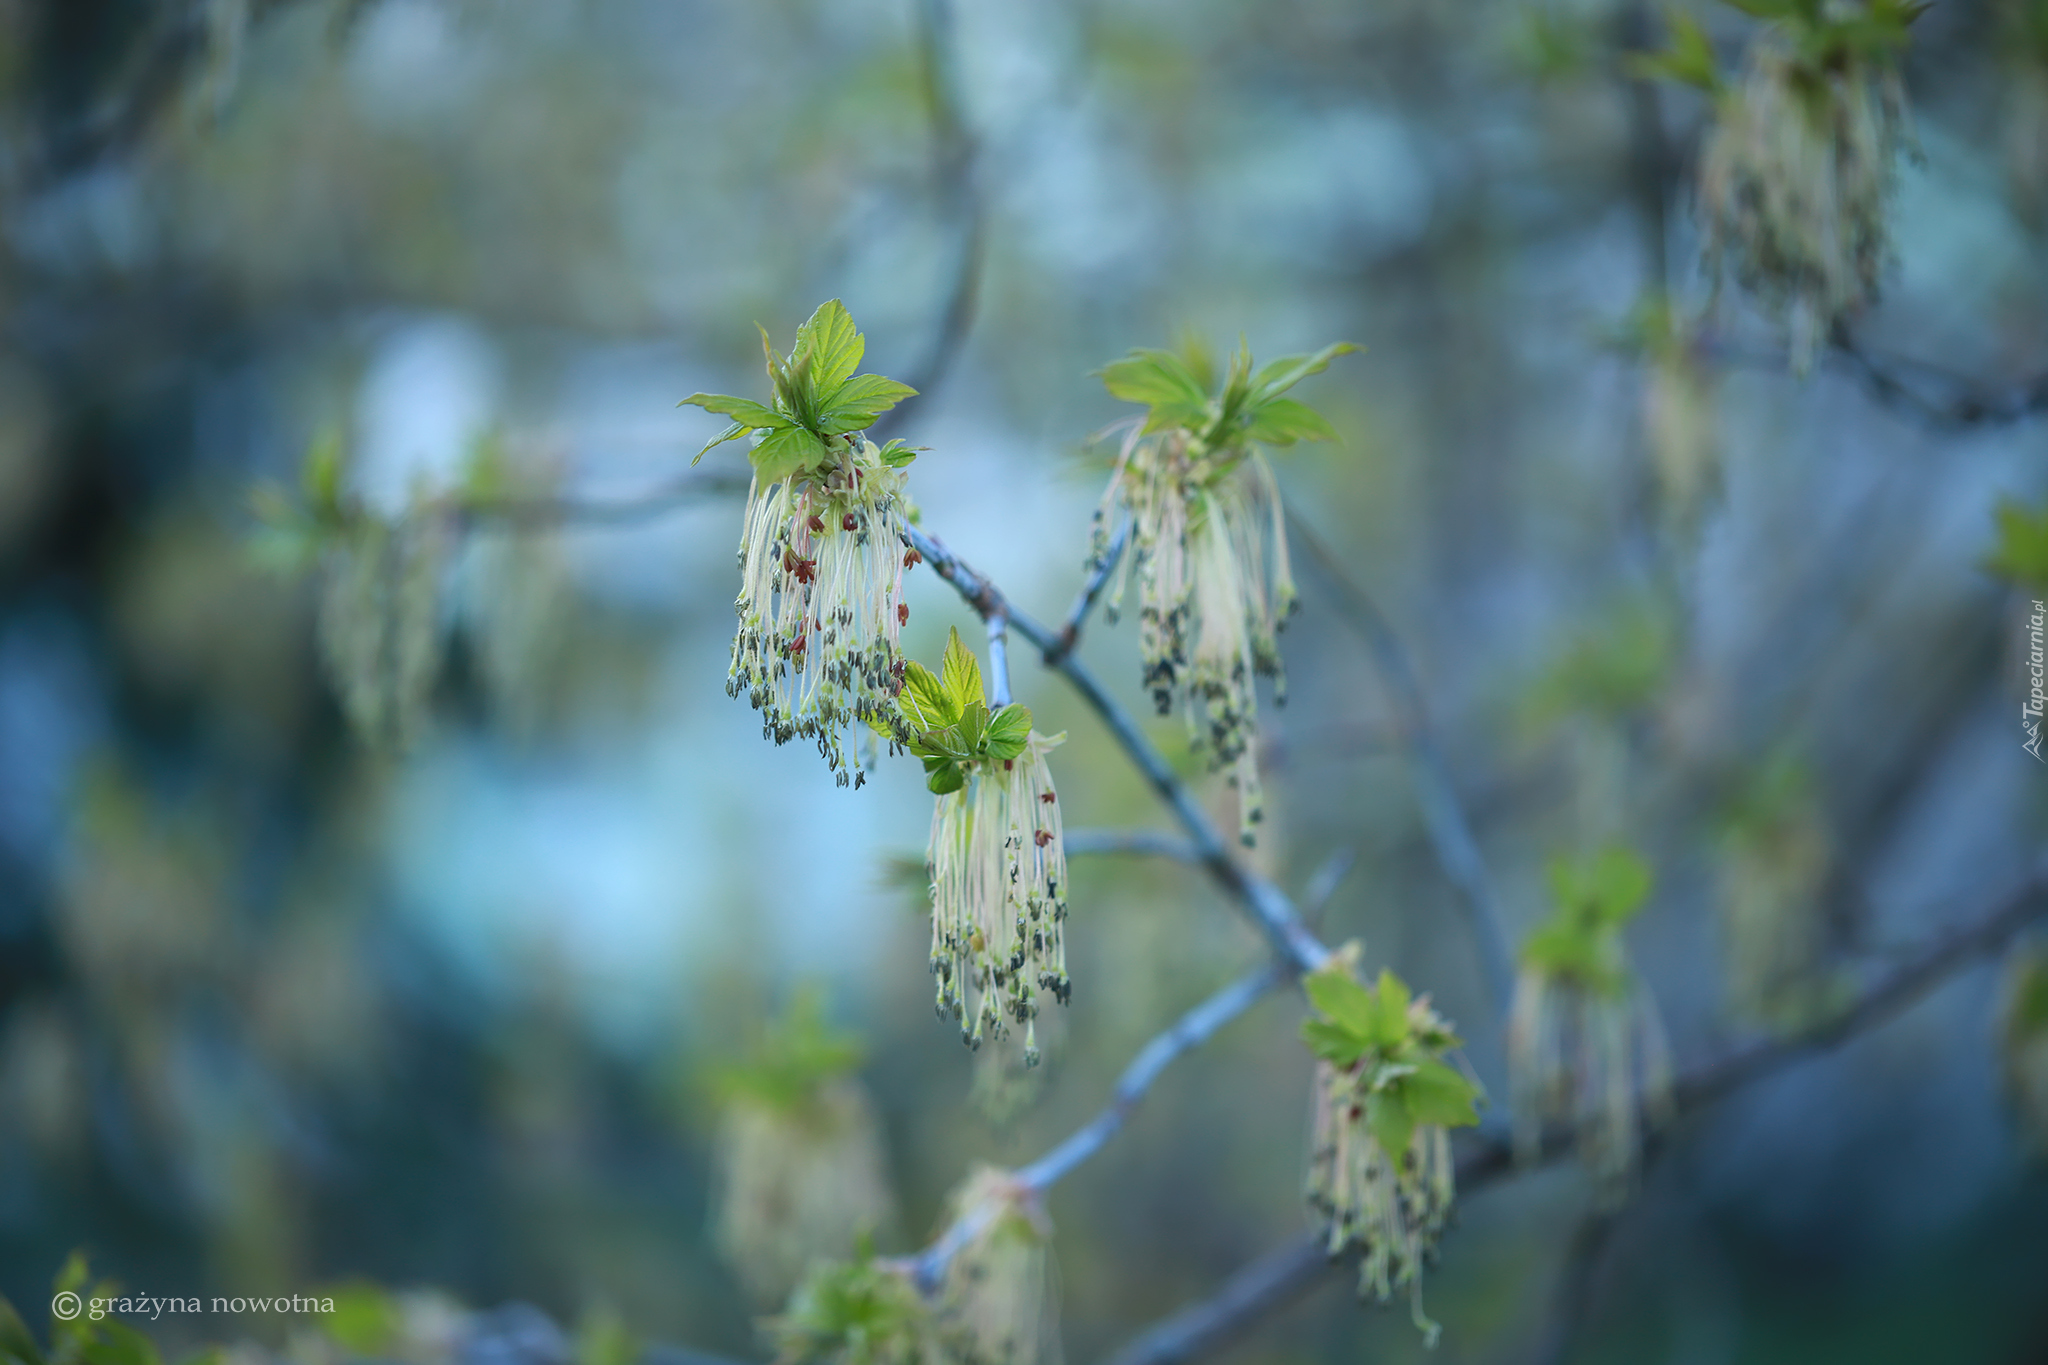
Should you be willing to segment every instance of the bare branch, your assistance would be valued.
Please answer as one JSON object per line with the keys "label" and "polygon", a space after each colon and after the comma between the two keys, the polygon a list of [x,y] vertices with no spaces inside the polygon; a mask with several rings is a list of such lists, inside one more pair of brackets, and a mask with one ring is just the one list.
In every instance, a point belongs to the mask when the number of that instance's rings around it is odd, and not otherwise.
{"label": "bare branch", "polygon": [[[1681,1077],[1674,1090],[1677,1115],[1689,1117],[1743,1087],[1801,1059],[1832,1048],[1897,1016],[1972,962],[1999,950],[2031,922],[2048,914],[2048,861],[2043,862],[1971,924],[1941,936],[1862,993],[1854,1004],[1821,1025],[1787,1037],[1761,1041],[1727,1058],[1697,1066]],[[1310,1234],[1243,1266],[1209,1299],[1183,1309],[1154,1325],[1111,1358],[1112,1365],[1157,1365],[1194,1359],[1239,1335],[1267,1315],[1286,1306],[1324,1279],[1330,1265],[1321,1238]],[[1495,1136],[1467,1146],[1457,1162],[1459,1192],[1467,1196],[1516,1172],[1507,1141]],[[1561,1126],[1545,1138],[1543,1162],[1555,1160],[1572,1147],[1571,1127]]]}
{"label": "bare branch", "polygon": [[1047,665],[1055,665],[1076,647],[1085,621],[1095,605],[1126,548],[1131,529],[1131,521],[1126,517],[1120,523],[1100,561],[1094,564],[1053,646],[1044,653]]}
{"label": "bare branch", "polygon": [[997,611],[987,617],[986,624],[991,677],[991,706],[996,709],[1009,705],[1012,699],[1007,654],[1007,635],[1008,617],[1003,611]]}
{"label": "bare branch", "polygon": [[1486,983],[1500,1013],[1505,1018],[1513,990],[1512,960],[1498,904],[1470,822],[1458,798],[1433,734],[1417,677],[1404,647],[1376,603],[1349,579],[1338,560],[1313,529],[1290,509],[1287,514],[1292,533],[1307,549],[1336,590],[1343,618],[1362,635],[1394,703],[1394,733],[1408,753],[1416,797],[1433,852],[1446,876],[1460,894]]}
{"label": "bare branch", "polygon": [[[1241,977],[1187,1011],[1174,1024],[1147,1042],[1120,1076],[1108,1105],[1086,1124],[1034,1162],[1016,1172],[1015,1181],[1028,1194],[1036,1198],[1106,1146],[1122,1128],[1153,1083],[1172,1061],[1207,1042],[1215,1033],[1293,975],[1284,962],[1274,961]],[[937,1286],[951,1260],[986,1226],[991,1210],[975,1210],[960,1218],[912,1262],[911,1274],[928,1293]],[[1341,849],[1324,862],[1310,879],[1306,899],[1311,912],[1321,907],[1356,862],[1351,849]]]}
{"label": "bare branch", "polygon": [[[2004,385],[1992,385],[1931,363],[1909,358],[1884,356],[1861,345],[1845,326],[1837,326],[1824,359],[1829,366],[1854,380],[1875,403],[1941,433],[2010,426],[2048,413],[2048,373]],[[1782,372],[1790,371],[1787,355],[1781,348],[1750,346],[1726,339],[1709,337],[1696,344],[1699,355],[1728,366]]]}

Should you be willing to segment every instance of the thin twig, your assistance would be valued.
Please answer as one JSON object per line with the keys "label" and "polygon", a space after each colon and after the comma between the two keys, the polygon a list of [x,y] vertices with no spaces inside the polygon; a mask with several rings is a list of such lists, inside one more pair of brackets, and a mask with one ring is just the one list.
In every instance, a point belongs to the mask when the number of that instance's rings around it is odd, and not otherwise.
{"label": "thin twig", "polygon": [[[1298,970],[1309,971],[1321,966],[1330,952],[1309,930],[1286,895],[1277,887],[1233,858],[1216,830],[1186,788],[1125,712],[1070,653],[1051,662],[1096,712],[1193,841],[1200,862],[1242,908],[1280,956]],[[1011,627],[1051,658],[1058,636],[1007,603],[997,588],[924,531],[911,526],[905,530],[905,541],[985,619],[998,612],[1006,614]]]}
{"label": "thin twig", "polygon": [[1434,735],[1417,678],[1405,648],[1374,600],[1351,581],[1332,552],[1307,524],[1290,509],[1286,515],[1293,534],[1323,571],[1338,595],[1344,619],[1360,632],[1389,691],[1395,714],[1393,732],[1407,750],[1416,797],[1431,846],[1445,875],[1460,895],[1485,981],[1504,1019],[1514,990],[1511,956],[1500,910],[1470,822],[1458,798]]}
{"label": "thin twig", "polygon": [[1128,854],[1158,856],[1191,863],[1200,861],[1196,849],[1186,838],[1163,831],[1145,830],[1122,831],[1114,830],[1068,829],[1062,839],[1064,853],[1070,858],[1078,856]]}
{"label": "thin twig", "polygon": [[[2048,913],[2048,862],[2043,862],[1970,925],[1938,938],[1862,994],[1854,1005],[1816,1027],[1788,1037],[1761,1041],[1729,1057],[1692,1068],[1674,1087],[1677,1115],[1688,1118],[1730,1094],[1809,1055],[1828,1050],[1898,1015],[1973,961],[1997,951],[2032,921]],[[1111,1358],[1111,1365],[1162,1365],[1194,1359],[1237,1336],[1324,1280],[1330,1265],[1321,1236],[1308,1235],[1251,1262],[1232,1275],[1214,1296],[1176,1312],[1148,1329]],[[1457,1188],[1467,1196],[1516,1172],[1509,1143],[1497,1137],[1467,1145],[1457,1161]],[[1543,1162],[1554,1161],[1571,1148],[1573,1131],[1563,1124],[1545,1139]]]}
{"label": "thin twig", "polygon": [[1000,709],[1010,704],[1012,697],[1007,655],[1007,634],[1008,618],[1005,612],[997,611],[987,617],[986,626],[991,678],[990,685],[991,707]]}
{"label": "thin twig", "polygon": [[1055,665],[1077,646],[1082,628],[1125,550],[1131,529],[1131,521],[1126,517],[1120,523],[1100,561],[1093,566],[1052,647],[1044,652],[1047,665]]}
{"label": "thin twig", "polygon": [[[1108,1104],[1088,1122],[1035,1161],[1014,1173],[1014,1184],[1024,1198],[1037,1198],[1099,1151],[1121,1130],[1152,1085],[1172,1061],[1207,1042],[1215,1033],[1294,975],[1282,961],[1274,961],[1239,978],[1199,1003],[1146,1043],[1121,1074]],[[926,1293],[936,1289],[951,1261],[985,1229],[995,1210],[978,1207],[959,1218],[910,1263],[910,1274]],[[1356,860],[1349,848],[1336,851],[1310,878],[1304,902],[1313,913],[1332,895]]]}

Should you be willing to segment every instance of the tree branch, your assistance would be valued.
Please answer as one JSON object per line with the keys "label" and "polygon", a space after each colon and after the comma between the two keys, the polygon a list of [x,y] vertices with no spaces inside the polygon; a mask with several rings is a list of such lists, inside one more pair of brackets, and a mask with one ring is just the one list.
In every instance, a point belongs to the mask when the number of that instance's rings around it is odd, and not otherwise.
{"label": "tree branch", "polygon": [[[1990,385],[1931,363],[1908,358],[1883,356],[1866,348],[1842,325],[1837,325],[1824,358],[1829,365],[1855,381],[1875,403],[1938,432],[1950,433],[2012,425],[2048,413],[2048,372],[2006,385]],[[1783,372],[1790,368],[1783,349],[1748,346],[1713,336],[1698,342],[1698,354],[1727,366]]]}
{"label": "tree branch", "polygon": [[1374,600],[1350,580],[1334,554],[1311,528],[1289,508],[1287,517],[1291,530],[1337,591],[1341,615],[1363,638],[1394,704],[1394,735],[1407,751],[1416,797],[1433,852],[1445,875],[1459,893],[1486,985],[1502,1018],[1506,1017],[1513,990],[1512,958],[1496,897],[1470,821],[1458,799],[1433,732],[1418,680],[1405,648]]}
{"label": "tree branch", "polygon": [[[1122,1129],[1150,1087],[1173,1061],[1207,1042],[1215,1033],[1294,975],[1284,962],[1275,960],[1232,982],[1183,1014],[1174,1024],[1149,1040],[1122,1072],[1107,1105],[1090,1121],[1031,1164],[1016,1171],[1014,1181],[1028,1197],[1038,1197],[1106,1146]],[[915,1281],[928,1293],[938,1286],[950,1261],[982,1231],[994,1211],[974,1209],[956,1221],[910,1263]],[[1310,880],[1306,893],[1311,912],[1328,899],[1356,861],[1349,849],[1341,849],[1322,864]]]}
{"label": "tree branch", "polygon": [[1131,521],[1127,517],[1121,520],[1101,560],[1093,566],[1053,646],[1044,653],[1047,665],[1056,665],[1076,647],[1083,626],[1126,548],[1131,529]]}
{"label": "tree branch", "polygon": [[[1673,1088],[1677,1118],[1689,1117],[1739,1089],[1805,1057],[1828,1050],[1898,1015],[1973,961],[1997,951],[2032,921],[2048,914],[2048,861],[2044,861],[1973,923],[1938,938],[1864,992],[1855,1003],[1830,1020],[1792,1036],[1761,1041],[1724,1059],[1694,1067]],[[1111,1358],[1111,1365],[1161,1365],[1193,1359],[1229,1341],[1322,1281],[1330,1267],[1321,1236],[1308,1235],[1257,1259],[1236,1271],[1215,1295],[1159,1321]],[[1509,1143],[1497,1136],[1466,1147],[1457,1161],[1457,1187],[1467,1196],[1516,1172]],[[1571,1126],[1562,1125],[1545,1137],[1543,1162],[1555,1161],[1572,1148]]]}
{"label": "tree branch", "polygon": [[932,537],[914,526],[905,531],[905,541],[985,619],[997,613],[1006,614],[1011,627],[1039,648],[1051,667],[1060,672],[1093,708],[1190,837],[1199,860],[1215,880],[1239,905],[1284,961],[1297,970],[1315,970],[1329,956],[1328,950],[1304,924],[1288,897],[1274,885],[1233,858],[1214,827],[1181,782],[1127,714],[1071,655],[1055,655],[1058,635],[1007,604],[999,590]]}

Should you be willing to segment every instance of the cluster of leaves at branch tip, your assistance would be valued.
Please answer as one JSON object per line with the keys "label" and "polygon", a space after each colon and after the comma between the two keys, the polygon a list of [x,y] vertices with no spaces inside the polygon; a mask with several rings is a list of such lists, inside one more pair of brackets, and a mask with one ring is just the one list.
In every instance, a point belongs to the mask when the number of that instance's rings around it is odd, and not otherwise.
{"label": "cluster of leaves at branch tip", "polygon": [[[0,1296],[0,1365],[164,1365],[158,1348],[146,1335],[106,1315],[96,1320],[88,1313],[82,1312],[67,1320],[52,1312],[47,1323],[48,1349],[42,1349],[13,1304]],[[53,1281],[53,1297],[69,1293],[84,1301],[120,1298],[120,1287],[112,1281],[93,1281],[85,1255],[74,1251]],[[214,1365],[223,1358],[221,1352],[206,1349],[185,1358],[181,1365]]]}
{"label": "cluster of leaves at branch tip", "polygon": [[767,1321],[766,1330],[776,1349],[776,1365],[946,1365],[960,1358],[960,1333],[945,1324],[913,1283],[907,1264],[875,1258],[871,1246],[864,1246],[851,1261],[816,1261],[780,1315]]}
{"label": "cluster of leaves at branch tip", "polygon": [[1302,1025],[1302,1036],[1317,1059],[1312,1149],[1304,1191],[1311,1209],[1327,1226],[1327,1250],[1332,1259],[1352,1251],[1360,1257],[1359,1293],[1384,1303],[1397,1288],[1407,1287],[1413,1319],[1432,1347],[1440,1330],[1422,1312],[1421,1277],[1452,1210],[1456,1186],[1447,1130],[1476,1124],[1481,1089],[1467,1071],[1443,1060],[1462,1043],[1425,996],[1415,997],[1392,971],[1383,970],[1374,986],[1361,985],[1354,975],[1360,948],[1353,942],[1303,981],[1316,1015]]}
{"label": "cluster of leaves at branch tip", "polygon": [[1674,13],[1670,49],[1637,61],[1637,74],[1695,85],[1713,97],[1716,118],[1701,152],[1699,192],[1710,267],[1723,268],[1789,325],[1793,368],[1803,373],[1842,319],[1875,299],[1891,255],[1887,210],[1899,150],[1910,142],[1904,91],[1896,66],[1911,24],[1928,6],[1920,0],[1729,0],[1734,7],[1768,25],[1751,43],[1740,79],[1724,82],[1711,43],[1696,21]]}
{"label": "cluster of leaves at branch tip", "polygon": [[896,705],[908,748],[922,760],[935,799],[928,852],[933,918],[930,966],[937,980],[935,1007],[940,1017],[960,1024],[963,1039],[971,1048],[1006,1037],[1013,1025],[1023,1025],[1023,1060],[1033,1066],[1039,1058],[1035,1021],[1046,994],[1064,1005],[1072,995],[1064,953],[1067,878],[1061,813],[1046,756],[1066,738],[1035,733],[1029,709],[1015,702],[993,711],[986,702],[979,662],[953,630],[937,673],[908,660]]}
{"label": "cluster of leaves at branch tip", "polygon": [[1829,926],[1822,911],[1824,888],[1833,864],[1833,849],[1811,768],[1790,752],[1775,755],[1745,777],[1721,818],[1719,896],[1730,1012],[1747,1023],[1783,1033],[1811,1025],[1837,1007],[1843,982],[1828,969]]}
{"label": "cluster of leaves at branch tip", "polygon": [[854,1075],[864,1052],[857,1038],[832,1028],[825,1019],[822,992],[807,987],[796,993],[785,1016],[767,1029],[748,1060],[718,1073],[722,1115],[714,1155],[717,1172],[713,1218],[714,1241],[753,1299],[764,1306],[783,1302],[815,1258],[850,1254],[862,1238],[894,1225],[895,1209],[876,1109]]}
{"label": "cluster of leaves at branch tip", "polygon": [[1611,1202],[1625,1193],[1638,1161],[1644,1115],[1660,1124],[1669,1114],[1671,1078],[1669,1050],[1654,1003],[1629,965],[1621,933],[1648,902],[1654,879],[1649,865],[1630,849],[1615,846],[1583,859],[1558,858],[1548,869],[1554,912],[1525,940],[1511,1011],[1508,1042],[1517,1154],[1526,1161],[1539,1156],[1546,1124],[1572,1125],[1582,1159],[1595,1176],[1604,1199]]}
{"label": "cluster of leaves at branch tip", "polygon": [[2048,503],[2034,510],[2013,498],[2004,498],[1994,510],[1995,544],[1985,563],[1986,571],[2028,592],[2048,592]]}
{"label": "cluster of leaves at branch tip", "polygon": [[2000,1040],[2006,1093],[2023,1138],[2036,1160],[2048,1166],[2048,943],[2038,942],[2014,951],[2008,958],[2000,1018]]}
{"label": "cluster of leaves at branch tip", "polygon": [[1220,380],[1206,347],[1190,340],[1178,350],[1136,350],[1100,372],[1112,396],[1147,406],[1145,418],[1123,424],[1124,437],[1095,522],[1090,571],[1100,571],[1110,554],[1112,522],[1128,514],[1132,528],[1129,551],[1117,565],[1104,611],[1114,621],[1132,573],[1137,576],[1143,677],[1160,715],[1183,711],[1193,740],[1212,772],[1228,768],[1239,795],[1241,841],[1250,846],[1264,811],[1254,749],[1257,715],[1256,678],[1272,677],[1277,703],[1285,702],[1284,672],[1276,635],[1298,604],[1288,557],[1284,508],[1270,466],[1260,448],[1335,439],[1328,420],[1286,392],[1357,346],[1339,342],[1314,354],[1284,357],[1256,368],[1242,340]]}
{"label": "cluster of leaves at branch tip", "polygon": [[[904,530],[916,516],[907,496],[905,470],[918,453],[896,440],[878,448],[861,434],[883,413],[916,391],[882,376],[856,374],[866,346],[842,303],[831,299],[801,325],[789,356],[778,355],[763,328],[762,340],[772,392],[770,405],[729,395],[695,394],[681,401],[733,419],[701,452],[749,434],[759,437],[749,455],[754,472],[737,559],[742,580],[727,691],[746,696],[763,717],[764,736],[779,744],[800,737],[814,741],[841,785],[861,785],[875,760],[874,734],[880,733],[892,753],[910,737],[898,721],[894,698],[904,676],[898,638],[910,612],[902,591],[903,574],[919,557],[904,545]],[[864,753],[849,757],[847,746],[864,741]]]}

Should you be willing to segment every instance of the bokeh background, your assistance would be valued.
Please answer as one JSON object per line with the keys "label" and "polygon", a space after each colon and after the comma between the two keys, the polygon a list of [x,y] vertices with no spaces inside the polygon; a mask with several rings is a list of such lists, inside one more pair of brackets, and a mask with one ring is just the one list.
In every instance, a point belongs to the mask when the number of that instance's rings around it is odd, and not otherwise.
{"label": "bokeh background", "polygon": [[[1706,102],[1626,79],[1621,54],[1661,42],[1662,20],[1626,0],[832,0],[5,0],[0,20],[0,1290],[34,1315],[67,1252],[149,1294],[299,1293],[352,1278],[625,1323],[646,1338],[761,1360],[756,1314],[707,1232],[720,1066],[806,981],[859,1036],[901,1214],[883,1250],[916,1246],[971,1163],[1026,1161],[1092,1111],[1137,1045],[1262,950],[1199,872],[1161,859],[1076,858],[1070,945],[1075,996],[1038,1083],[991,1106],[955,1033],[932,1018],[918,886],[930,798],[902,760],[853,793],[723,694],[739,501],[712,492],[640,517],[468,534],[438,584],[449,653],[418,741],[398,752],[351,735],[315,645],[319,583],[256,566],[250,488],[290,484],[323,434],[346,442],[354,492],[385,511],[456,485],[481,442],[538,491],[625,501],[673,481],[718,420],[674,404],[692,390],[758,392],[757,320],[782,341],[821,298],[844,297],[880,370],[929,387],[904,413],[924,523],[1041,617],[1061,613],[1079,584],[1105,461],[1086,436],[1121,413],[1089,371],[1189,328],[1275,356],[1347,337],[1368,347],[1302,389],[1344,436],[1277,459],[1287,496],[1403,637],[1516,937],[1542,913],[1545,860],[1613,832],[1651,855],[1659,889],[1631,944],[1684,1063],[1752,1036],[1729,951],[1732,901],[1824,906],[1813,955],[1829,982],[1854,982],[2008,883],[2040,844],[2048,777],[2020,747],[2017,595],[1985,571],[1997,498],[2048,492],[2037,424],[1930,425],[1831,361],[1795,378],[1771,323],[1724,293],[1676,381],[1640,341],[1646,299],[1699,318],[1710,297],[1687,187]],[[1887,1028],[1743,1093],[1676,1132],[1603,1260],[1575,1351],[1587,1361],[2048,1360],[2048,1188],[2014,1125],[1997,1054],[1998,972],[1981,966]],[[1067,1358],[1088,1361],[1299,1231],[1310,1068],[1282,994],[1169,1072],[1119,1142],[1052,1194]],[[2041,65],[1994,4],[1938,0],[1905,63],[1918,143],[1893,201],[1898,261],[1862,341],[2000,387],[2048,366]],[[1358,855],[1319,924],[1434,994],[1497,1095],[1504,1052],[1466,922],[1423,834],[1387,695],[1326,568],[1303,557],[1287,709],[1265,712],[1270,821],[1255,860],[1295,891],[1334,853]],[[1445,1362],[1522,1360],[1554,1308],[1553,1278],[1590,1191],[1568,1164],[1473,1197],[1427,1289]],[[1070,740],[1055,761],[1069,829],[1168,827],[1093,717],[1020,651],[1016,693]],[[1237,1349],[1242,1360],[1420,1359],[1405,1313],[1360,1308],[1336,1276]],[[909,642],[926,659],[972,617],[941,582],[914,576]],[[1730,867],[1758,784],[1793,801],[1788,851]],[[509,593],[537,622],[509,687],[478,643]],[[1135,632],[1097,622],[1082,656],[1137,707]],[[203,1317],[155,1325],[167,1344],[284,1337],[281,1320]],[[1731,56],[1755,27],[1726,7],[1698,12]],[[516,551],[551,567],[544,592],[506,570]]]}

